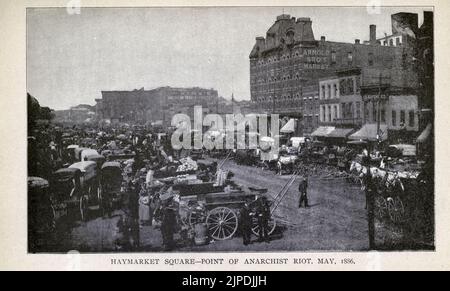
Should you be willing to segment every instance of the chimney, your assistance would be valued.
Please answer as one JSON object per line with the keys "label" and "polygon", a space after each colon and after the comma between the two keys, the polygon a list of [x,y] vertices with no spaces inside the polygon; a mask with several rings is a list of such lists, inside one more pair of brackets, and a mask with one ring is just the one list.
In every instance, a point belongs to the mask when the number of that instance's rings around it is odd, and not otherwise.
{"label": "chimney", "polygon": [[375,44],[376,42],[376,25],[372,25],[374,24],[370,25],[370,42],[371,44]]}
{"label": "chimney", "polygon": [[360,39],[355,39],[355,44],[360,44]]}

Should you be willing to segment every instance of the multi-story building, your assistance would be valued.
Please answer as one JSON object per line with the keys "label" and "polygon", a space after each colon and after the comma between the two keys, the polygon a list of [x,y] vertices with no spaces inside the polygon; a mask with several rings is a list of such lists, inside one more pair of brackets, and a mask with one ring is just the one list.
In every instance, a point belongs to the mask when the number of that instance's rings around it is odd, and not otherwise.
{"label": "multi-story building", "polygon": [[[417,88],[417,74],[412,63],[415,48],[411,31],[415,31],[417,26],[417,14],[401,13],[392,15],[393,35],[377,40],[376,25],[370,25],[370,40],[363,43],[357,39],[354,43],[332,42],[322,36],[319,41],[315,39],[311,20],[307,18],[296,18],[289,15],[280,15],[266,33],[266,37],[257,37],[256,42],[250,54],[250,77],[251,99],[259,109],[284,115],[297,115],[303,128],[307,128],[309,116],[305,116],[305,107],[311,104],[305,103],[303,90],[309,86],[318,86],[319,106],[314,107],[313,117],[317,115],[319,123],[336,123],[347,126],[359,126],[364,123],[372,122],[377,113],[372,112],[383,106],[384,99],[392,99],[393,105],[395,99],[402,98],[409,100]],[[388,108],[383,108],[387,117]],[[397,108],[400,116],[403,109]],[[404,124],[413,125],[407,121],[407,116]],[[390,38],[394,39],[392,46]],[[386,40],[388,45],[383,45]],[[398,125],[391,128],[397,129]],[[410,129],[416,128],[409,125]]]}
{"label": "multi-story building", "polygon": [[209,112],[213,112],[217,110],[219,99],[217,90],[211,89],[205,89],[196,87],[192,88],[182,88],[160,87],[155,89],[149,90],[144,89],[129,91],[102,91],[102,99],[96,99],[97,104],[96,111],[100,119],[109,119],[113,121],[134,122],[163,121],[164,125],[170,125],[172,116],[178,113],[192,114],[194,106],[199,105]]}

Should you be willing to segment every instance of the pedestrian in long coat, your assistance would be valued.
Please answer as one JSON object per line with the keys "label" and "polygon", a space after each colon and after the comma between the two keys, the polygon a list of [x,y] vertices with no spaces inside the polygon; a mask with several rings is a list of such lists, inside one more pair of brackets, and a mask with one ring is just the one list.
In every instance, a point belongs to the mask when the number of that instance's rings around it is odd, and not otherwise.
{"label": "pedestrian in long coat", "polygon": [[305,207],[305,208],[309,207],[307,195],[308,182],[307,177],[303,177],[299,185],[299,196],[300,194],[299,203],[299,208],[303,207],[302,206],[303,203]]}
{"label": "pedestrian in long coat", "polygon": [[247,245],[251,243],[251,237],[252,219],[252,215],[249,203],[247,200],[242,208],[241,207],[240,214],[240,223],[243,240],[243,244],[247,246]]}

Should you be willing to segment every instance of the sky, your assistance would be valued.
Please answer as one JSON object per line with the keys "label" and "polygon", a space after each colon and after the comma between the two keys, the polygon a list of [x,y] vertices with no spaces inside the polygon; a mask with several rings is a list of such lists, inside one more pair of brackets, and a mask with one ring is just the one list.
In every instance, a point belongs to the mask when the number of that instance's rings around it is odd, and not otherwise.
{"label": "sky", "polygon": [[81,8],[81,14],[69,14],[65,8],[35,8],[27,10],[27,91],[39,100],[40,104],[58,110],[81,104],[95,104],[95,98],[101,98],[101,91],[118,90],[150,89],[162,86],[215,88],[224,97],[229,99],[233,93],[237,100],[250,100],[249,54],[257,36],[264,36],[279,14],[285,13],[295,17],[311,17],[315,39],[323,35],[330,41],[352,42],[356,39],[369,40],[369,24],[376,24],[378,38],[391,33],[390,15],[399,12],[419,13],[419,26],[423,20],[423,12],[433,8],[421,7],[383,7],[379,10],[362,7],[335,8],[331,7],[239,7],[223,8],[212,7],[208,8]]}

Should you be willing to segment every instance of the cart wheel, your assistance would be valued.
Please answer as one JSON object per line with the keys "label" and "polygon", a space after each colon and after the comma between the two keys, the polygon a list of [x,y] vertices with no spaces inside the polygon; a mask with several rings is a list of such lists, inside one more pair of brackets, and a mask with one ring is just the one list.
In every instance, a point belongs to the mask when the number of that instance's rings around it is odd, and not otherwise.
{"label": "cart wheel", "polygon": [[222,241],[223,240],[231,239],[236,232],[238,228],[238,218],[236,214],[230,209],[226,207],[218,207],[209,212],[206,221],[210,235],[213,239]]}
{"label": "cart wheel", "polygon": [[376,217],[377,217],[381,219],[385,216],[388,209],[388,205],[386,200],[384,197],[378,196],[375,200],[375,211]]}
{"label": "cart wheel", "polygon": [[85,195],[82,195],[80,198],[80,212],[82,222],[87,220],[88,210],[88,203],[87,199]]}
{"label": "cart wheel", "polygon": [[404,206],[400,198],[398,197],[397,197],[393,199],[392,198],[388,198],[388,212],[391,219],[394,223],[398,223],[402,221],[403,221],[405,210],[404,211]]}
{"label": "cart wheel", "polygon": [[[276,220],[277,219],[271,218],[270,218],[268,222],[268,226],[269,232],[268,230],[268,235],[271,235],[275,230],[277,225]],[[259,236],[259,232],[260,230],[257,219],[253,219],[252,231],[254,235]]]}

